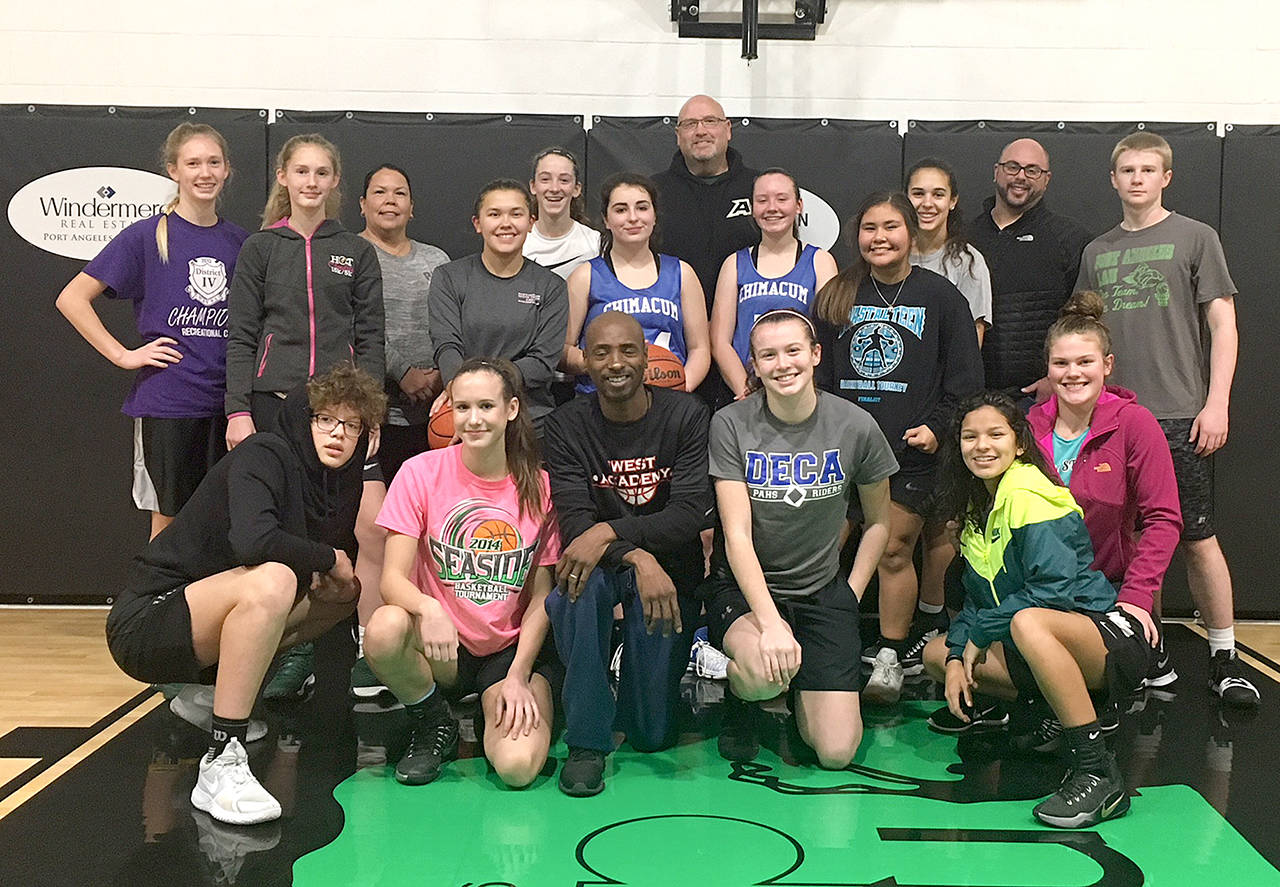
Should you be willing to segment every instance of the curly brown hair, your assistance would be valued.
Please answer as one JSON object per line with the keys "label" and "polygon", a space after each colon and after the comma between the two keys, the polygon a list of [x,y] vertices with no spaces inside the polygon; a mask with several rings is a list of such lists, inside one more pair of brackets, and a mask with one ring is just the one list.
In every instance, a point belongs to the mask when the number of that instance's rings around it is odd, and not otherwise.
{"label": "curly brown hair", "polygon": [[387,407],[387,397],[382,387],[371,375],[348,361],[339,364],[327,372],[313,377],[307,384],[308,402],[313,413],[340,405],[348,407],[357,413],[367,428],[377,427],[384,421]]}

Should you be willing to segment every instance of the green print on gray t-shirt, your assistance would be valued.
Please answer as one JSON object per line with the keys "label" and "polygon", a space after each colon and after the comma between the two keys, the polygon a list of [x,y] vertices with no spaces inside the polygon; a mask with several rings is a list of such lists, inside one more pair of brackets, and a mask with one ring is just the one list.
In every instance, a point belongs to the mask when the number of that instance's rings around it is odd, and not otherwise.
{"label": "green print on gray t-shirt", "polygon": [[1160,222],[1139,231],[1128,231],[1118,226],[1090,243],[1085,250],[1076,289],[1094,289],[1102,296],[1116,360],[1111,382],[1136,391],[1139,401],[1159,418],[1192,418],[1202,409],[1207,394],[1206,349],[1209,343],[1201,328],[1201,306],[1214,299],[1236,295],[1217,236],[1211,227],[1174,213]]}
{"label": "green print on gray t-shirt", "polygon": [[[1160,271],[1143,261],[1116,283],[1119,268],[1114,267],[1116,257],[1120,255],[1118,250],[1098,257],[1095,267],[1107,311],[1122,311],[1148,307],[1153,303],[1160,308],[1168,307],[1170,299],[1170,290],[1167,280]],[[1141,251],[1146,252],[1160,251],[1162,259],[1173,259],[1174,247],[1171,243]],[[1104,260],[1110,260],[1111,267],[1103,267]],[[1108,284],[1112,289],[1106,291]]]}

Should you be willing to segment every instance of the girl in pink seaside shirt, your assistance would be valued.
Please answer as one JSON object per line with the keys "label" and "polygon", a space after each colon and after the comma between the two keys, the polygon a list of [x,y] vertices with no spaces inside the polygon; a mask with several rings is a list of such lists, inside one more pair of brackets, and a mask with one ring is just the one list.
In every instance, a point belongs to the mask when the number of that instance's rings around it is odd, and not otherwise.
{"label": "girl in pink seaside shirt", "polygon": [[559,684],[559,662],[553,650],[543,651],[549,623],[544,605],[560,553],[559,534],[530,418],[526,413],[517,368],[507,360],[465,359],[448,388],[459,445],[429,451],[407,460],[391,484],[376,523],[388,530],[381,587],[385,605],[374,612],[365,629],[364,652],[369,666],[408,710],[411,731],[407,750],[394,769],[398,782],[415,785],[431,782],[457,753],[458,727],[445,701],[478,692],[484,714],[484,753],[503,782],[515,789],[532,783],[545,764],[551,739],[553,684]]}
{"label": "girl in pink seaside shirt", "polygon": [[[1031,410],[1028,418],[1038,445],[1084,512],[1084,520],[1095,551],[1094,565],[1118,590],[1118,606],[1142,624],[1153,647],[1159,642],[1159,632],[1152,618],[1153,605],[1183,528],[1172,458],[1164,435],[1152,414],[1126,389],[1104,384],[1115,362],[1108,330],[1100,319],[1103,312],[1102,298],[1092,291],[1074,293],[1045,339],[1048,373],[1054,396]],[[1176,678],[1171,669],[1155,661],[1148,684],[1167,683]]]}

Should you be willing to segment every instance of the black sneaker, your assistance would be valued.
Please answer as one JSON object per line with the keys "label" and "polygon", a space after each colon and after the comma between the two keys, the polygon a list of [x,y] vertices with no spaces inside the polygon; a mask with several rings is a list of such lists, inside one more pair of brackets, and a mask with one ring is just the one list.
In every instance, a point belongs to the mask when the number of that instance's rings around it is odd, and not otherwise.
{"label": "black sneaker", "polygon": [[744,762],[752,760],[758,755],[760,747],[757,734],[755,720],[758,705],[740,700],[730,692],[725,698],[723,719],[717,742],[718,752],[723,759],[732,762]]}
{"label": "black sneaker", "polygon": [[1210,688],[1225,704],[1242,709],[1256,708],[1260,702],[1260,695],[1257,689],[1244,675],[1243,667],[1234,649],[1217,651],[1212,657],[1209,681]]}
{"label": "black sneaker", "polygon": [[953,735],[966,733],[971,731],[982,732],[1002,729],[1009,724],[1009,714],[1003,704],[997,701],[989,703],[981,703],[967,710],[971,720],[967,722],[957,718],[946,705],[932,713],[927,720],[929,728],[938,732]]}
{"label": "black sneaker", "polygon": [[434,723],[413,719],[407,749],[395,768],[395,778],[401,783],[407,785],[424,785],[439,777],[443,763],[456,759],[459,739],[459,724],[451,716],[442,721]]}
{"label": "black sneaker", "polygon": [[920,675],[923,671],[923,652],[928,643],[935,637],[944,636],[949,629],[950,621],[944,609],[941,613],[934,615],[917,614],[921,618],[912,626],[904,652],[900,659],[904,675],[909,676]]}
{"label": "black sneaker", "polygon": [[923,659],[923,652],[928,643],[934,638],[942,634],[942,629],[934,628],[923,632],[919,636],[913,635],[909,638],[900,662],[905,676],[913,676],[921,674],[924,670]]}
{"label": "black sneaker", "polygon": [[1096,712],[1100,727],[1104,735],[1109,735],[1118,729],[1120,725],[1120,715],[1117,702],[1110,700],[1096,707]]}
{"label": "black sneaker", "polygon": [[1113,756],[1108,754],[1103,772],[1069,771],[1057,792],[1033,808],[1033,816],[1043,824],[1060,828],[1085,828],[1123,815],[1129,810],[1130,801],[1122,778]]}
{"label": "black sneaker", "polygon": [[577,747],[570,747],[568,757],[561,769],[559,780],[560,789],[564,794],[574,797],[589,797],[600,793],[604,787],[604,778],[605,754],[599,750]]}
{"label": "black sneaker", "polygon": [[1062,740],[1062,726],[1056,717],[1051,715],[1040,718],[1030,732],[1017,735],[1011,739],[1011,745],[1016,751],[1046,754],[1054,752],[1060,748]]}
{"label": "black sneaker", "polygon": [[1164,648],[1163,638],[1152,659],[1148,672],[1143,681],[1143,687],[1163,687],[1175,682],[1178,677],[1168,653]]}

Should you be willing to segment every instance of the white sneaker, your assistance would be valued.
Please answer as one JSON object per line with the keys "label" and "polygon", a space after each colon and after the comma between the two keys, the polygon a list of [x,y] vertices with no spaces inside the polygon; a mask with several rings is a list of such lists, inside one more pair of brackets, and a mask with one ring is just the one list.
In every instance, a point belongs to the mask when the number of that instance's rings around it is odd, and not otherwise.
{"label": "white sneaker", "polygon": [[876,654],[872,663],[872,669],[863,692],[863,697],[872,702],[887,705],[895,704],[900,698],[904,673],[895,651],[883,646]]}
{"label": "white sneaker", "polygon": [[692,664],[696,675],[701,678],[717,680],[725,680],[727,676],[727,667],[729,660],[726,654],[714,647],[706,640],[699,639],[694,642],[692,649]]}
{"label": "white sneaker", "polygon": [[193,806],[221,822],[234,825],[249,825],[278,819],[282,813],[280,805],[260,784],[249,768],[247,753],[237,739],[231,738],[223,752],[214,759],[206,754],[200,761],[197,781],[191,796]]}
{"label": "white sneaker", "polygon": [[[170,701],[170,709],[177,716],[205,732],[211,732],[212,726],[214,687],[207,685],[185,684]],[[246,742],[254,742],[263,738],[268,732],[268,726],[263,720],[249,719]]]}

